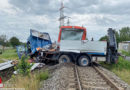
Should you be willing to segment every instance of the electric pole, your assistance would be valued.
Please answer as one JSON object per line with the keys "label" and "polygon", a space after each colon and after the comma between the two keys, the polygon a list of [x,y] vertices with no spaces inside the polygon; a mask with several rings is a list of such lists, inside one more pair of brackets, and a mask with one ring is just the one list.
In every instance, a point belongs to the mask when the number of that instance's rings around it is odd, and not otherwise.
{"label": "electric pole", "polygon": [[59,20],[60,22],[60,26],[58,27],[64,26],[64,17],[65,19],[64,12],[64,8],[65,8],[63,4],[63,2],[61,2],[61,8],[59,9],[60,11],[60,16]]}
{"label": "electric pole", "polygon": [[69,21],[70,17],[68,17],[67,25],[69,26],[70,24],[70,19]]}

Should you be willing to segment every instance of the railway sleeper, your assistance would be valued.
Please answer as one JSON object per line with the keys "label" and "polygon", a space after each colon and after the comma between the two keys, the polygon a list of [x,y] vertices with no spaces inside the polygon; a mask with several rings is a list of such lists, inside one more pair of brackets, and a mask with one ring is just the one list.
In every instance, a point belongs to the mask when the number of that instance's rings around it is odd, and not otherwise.
{"label": "railway sleeper", "polygon": [[97,86],[83,85],[82,84],[83,90],[112,90],[111,87],[107,86],[103,87]]}
{"label": "railway sleeper", "polygon": [[93,86],[99,85],[97,86],[102,86],[107,84],[107,82],[93,82],[91,81],[87,82],[89,81],[85,81],[83,82],[82,80],[82,84],[91,85],[95,85]]}

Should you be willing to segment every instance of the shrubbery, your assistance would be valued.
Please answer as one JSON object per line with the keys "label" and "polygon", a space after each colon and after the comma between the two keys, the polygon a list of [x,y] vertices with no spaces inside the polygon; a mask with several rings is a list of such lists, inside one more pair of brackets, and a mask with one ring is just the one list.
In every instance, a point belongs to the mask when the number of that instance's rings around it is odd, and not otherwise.
{"label": "shrubbery", "polygon": [[24,56],[22,56],[22,58],[18,65],[15,67],[15,71],[16,69],[18,73],[18,75],[14,76],[16,75],[12,75],[12,82],[15,83],[15,88],[25,88],[27,90],[37,90],[41,87],[40,84],[41,81],[48,79],[49,75],[48,70],[42,71],[35,71],[31,72],[30,70],[33,64],[28,63],[27,60],[27,59],[29,59]]}
{"label": "shrubbery", "polygon": [[104,64],[102,61],[101,63],[104,67],[110,70],[115,69],[120,70],[125,69],[130,70],[130,61],[125,60],[123,57],[119,57],[118,62],[117,64],[106,64],[108,63]]}
{"label": "shrubbery", "polygon": [[19,63],[15,68],[16,71],[17,69],[18,74],[25,75],[23,76],[28,75],[29,75],[30,71],[31,68],[33,64],[28,63],[27,61],[27,57],[23,56],[22,57],[22,58]]}
{"label": "shrubbery", "polygon": [[123,80],[129,84],[130,86],[130,61],[125,60],[123,57],[119,57],[118,63],[116,64],[106,64],[102,62],[101,63],[102,66],[113,72]]}
{"label": "shrubbery", "polygon": [[130,56],[130,50],[129,52],[125,51],[122,51],[122,54],[126,56]]}

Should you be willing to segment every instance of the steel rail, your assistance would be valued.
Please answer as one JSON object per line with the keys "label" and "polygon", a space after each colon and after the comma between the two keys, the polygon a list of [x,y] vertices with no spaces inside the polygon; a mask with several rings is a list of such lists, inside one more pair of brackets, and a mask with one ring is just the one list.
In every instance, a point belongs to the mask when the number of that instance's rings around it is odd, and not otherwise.
{"label": "steel rail", "polygon": [[110,86],[114,88],[114,90],[125,90],[121,87],[117,86],[115,82],[114,82],[105,74],[104,74],[98,67],[94,66],[93,67],[104,79],[109,85],[112,85]]}
{"label": "steel rail", "polygon": [[79,75],[78,70],[76,65],[74,65],[75,70],[76,72],[75,71],[77,80],[79,90],[82,90],[81,83],[79,77]]}

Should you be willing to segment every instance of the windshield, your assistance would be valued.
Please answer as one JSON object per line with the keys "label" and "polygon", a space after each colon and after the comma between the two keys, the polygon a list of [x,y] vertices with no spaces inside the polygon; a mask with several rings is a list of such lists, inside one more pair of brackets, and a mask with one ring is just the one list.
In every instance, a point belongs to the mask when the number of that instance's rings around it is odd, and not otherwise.
{"label": "windshield", "polygon": [[84,30],[78,29],[76,30],[62,30],[61,36],[61,40],[81,40],[82,39],[83,31]]}

